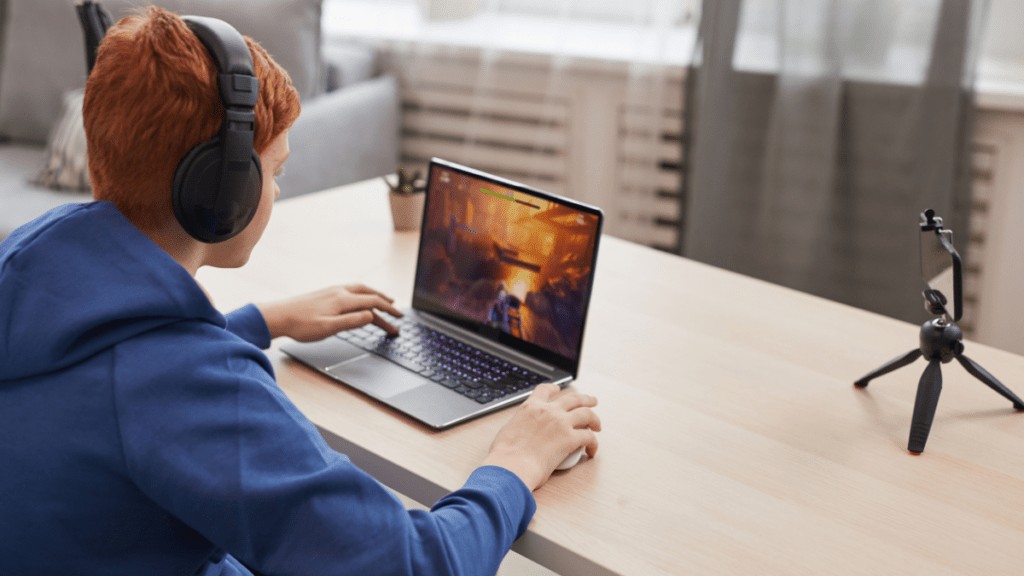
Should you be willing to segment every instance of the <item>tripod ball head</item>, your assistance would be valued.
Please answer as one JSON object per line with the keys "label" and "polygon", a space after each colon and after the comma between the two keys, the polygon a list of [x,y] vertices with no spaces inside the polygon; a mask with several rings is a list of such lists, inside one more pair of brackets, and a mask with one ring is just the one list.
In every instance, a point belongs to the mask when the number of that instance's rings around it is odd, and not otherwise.
{"label": "tripod ball head", "polygon": [[925,323],[920,333],[920,349],[925,359],[939,359],[942,363],[947,363],[954,359],[958,353],[962,352],[962,332],[957,324],[946,322],[942,318],[937,318]]}

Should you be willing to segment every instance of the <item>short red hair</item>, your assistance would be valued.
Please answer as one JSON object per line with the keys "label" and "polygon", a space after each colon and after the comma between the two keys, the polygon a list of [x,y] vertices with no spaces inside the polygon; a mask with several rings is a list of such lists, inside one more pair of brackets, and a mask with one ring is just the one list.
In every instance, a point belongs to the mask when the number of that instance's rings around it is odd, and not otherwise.
{"label": "short red hair", "polygon": [[[159,225],[173,218],[172,183],[177,165],[191,148],[217,134],[225,116],[216,81],[217,68],[205,47],[179,16],[155,6],[142,13],[124,18],[110,28],[100,46],[96,62],[86,85],[83,113],[88,149],[90,176],[96,200],[111,200],[137,227],[146,228]],[[259,95],[255,110],[254,149],[261,155],[273,140],[290,127],[300,113],[299,96],[286,71],[278,65],[260,45],[246,37],[259,83]]]}

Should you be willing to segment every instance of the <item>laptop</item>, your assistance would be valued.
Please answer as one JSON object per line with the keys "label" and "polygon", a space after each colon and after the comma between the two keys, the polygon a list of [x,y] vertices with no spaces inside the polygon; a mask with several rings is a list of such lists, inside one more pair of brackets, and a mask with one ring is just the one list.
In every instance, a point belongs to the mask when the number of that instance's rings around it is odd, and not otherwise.
{"label": "laptop", "polygon": [[429,426],[440,430],[525,400],[536,385],[550,382],[564,387],[577,376],[603,218],[600,209],[434,157],[430,162],[411,309],[400,319],[381,314],[401,330],[397,337],[390,337],[373,324],[312,343],[287,343],[281,349],[293,358]]}

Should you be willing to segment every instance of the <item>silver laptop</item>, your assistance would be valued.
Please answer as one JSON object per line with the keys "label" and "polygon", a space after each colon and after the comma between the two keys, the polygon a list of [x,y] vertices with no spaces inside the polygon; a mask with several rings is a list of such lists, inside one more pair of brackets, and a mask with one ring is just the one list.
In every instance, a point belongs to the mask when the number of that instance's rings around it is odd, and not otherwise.
{"label": "silver laptop", "polygon": [[537,384],[548,382],[564,387],[577,375],[603,217],[600,209],[541,191],[470,168],[435,158],[430,162],[412,305],[401,319],[384,316],[400,328],[398,337],[390,337],[373,324],[313,343],[289,343],[281,349],[293,358],[434,428],[441,429],[523,401]]}

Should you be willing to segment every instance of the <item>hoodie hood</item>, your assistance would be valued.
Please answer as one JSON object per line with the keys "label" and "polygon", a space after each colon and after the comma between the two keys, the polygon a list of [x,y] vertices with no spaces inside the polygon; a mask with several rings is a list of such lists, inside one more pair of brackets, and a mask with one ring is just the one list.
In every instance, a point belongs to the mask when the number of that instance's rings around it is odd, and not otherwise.
{"label": "hoodie hood", "polygon": [[189,273],[121,214],[110,202],[62,205],[20,228],[0,244],[0,381],[19,379],[64,369],[143,332],[184,320],[204,320],[224,327],[225,319],[215,308]]}

